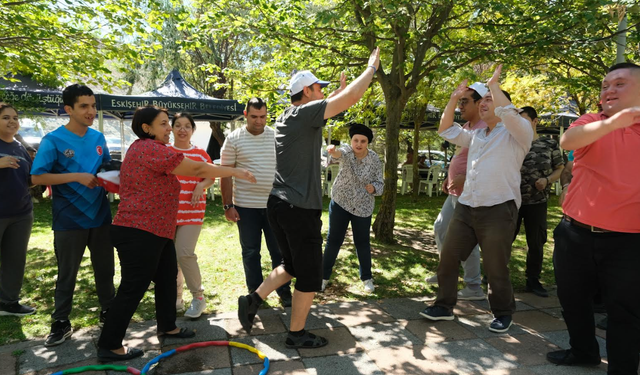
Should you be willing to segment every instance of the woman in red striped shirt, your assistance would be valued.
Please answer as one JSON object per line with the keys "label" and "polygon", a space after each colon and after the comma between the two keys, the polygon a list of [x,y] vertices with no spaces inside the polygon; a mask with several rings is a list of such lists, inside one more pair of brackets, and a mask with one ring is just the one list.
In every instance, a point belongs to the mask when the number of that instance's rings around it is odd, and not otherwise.
{"label": "woman in red striped shirt", "polygon": [[[207,306],[203,296],[204,290],[200,271],[195,250],[202,226],[206,207],[206,189],[213,184],[214,180],[207,178],[184,176],[177,176],[181,186],[175,238],[175,243],[178,265],[176,310],[184,310],[183,296],[183,287],[185,280],[188,288],[192,295],[191,303],[184,316],[191,318],[198,318]],[[172,120],[172,126],[174,138],[174,144],[168,147],[192,160],[211,163],[211,159],[206,151],[191,144],[191,138],[196,128],[193,118],[188,113],[177,113]]]}

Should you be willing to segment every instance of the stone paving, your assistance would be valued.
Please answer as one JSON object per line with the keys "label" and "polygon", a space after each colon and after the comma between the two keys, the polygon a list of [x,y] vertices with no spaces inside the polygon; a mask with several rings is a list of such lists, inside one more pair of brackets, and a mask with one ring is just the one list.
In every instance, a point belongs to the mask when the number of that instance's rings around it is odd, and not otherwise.
{"label": "stone paving", "polygon": [[[196,320],[180,318],[179,325],[197,329],[197,338],[187,340],[156,338],[154,321],[131,325],[125,344],[145,349],[145,356],[125,364],[138,369],[161,353],[192,342],[216,340],[231,340],[254,346],[267,355],[271,361],[270,375],[288,374],[293,375],[465,374],[510,375],[557,374],[570,375],[606,374],[605,331],[597,330],[604,362],[597,367],[558,367],[546,361],[545,354],[549,351],[568,347],[568,335],[561,315],[557,297],[541,298],[529,293],[516,294],[517,308],[513,325],[507,334],[496,334],[487,330],[492,317],[486,301],[458,303],[455,321],[430,322],[418,314],[425,306],[426,298],[405,298],[313,305],[306,328],[329,339],[329,345],[319,349],[287,349],[284,344],[289,321],[289,309],[265,309],[259,311],[251,336],[242,330],[234,312],[203,316]],[[99,330],[95,328],[74,332],[71,340],[53,348],[45,348],[42,340],[24,342],[0,347],[0,375],[45,375],[71,368],[97,364],[96,347]],[[252,375],[261,372],[263,362],[254,354],[242,349],[229,347],[207,347],[180,353],[163,360],[150,371],[150,375]],[[94,371],[83,373],[87,375],[108,375],[122,374],[114,371]]]}

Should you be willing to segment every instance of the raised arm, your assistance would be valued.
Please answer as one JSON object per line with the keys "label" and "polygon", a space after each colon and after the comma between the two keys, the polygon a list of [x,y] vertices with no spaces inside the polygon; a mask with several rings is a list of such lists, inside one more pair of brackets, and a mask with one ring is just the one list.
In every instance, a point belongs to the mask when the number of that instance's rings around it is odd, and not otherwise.
{"label": "raised arm", "polygon": [[524,147],[530,147],[531,143],[533,140],[533,131],[530,123],[526,119],[522,118],[514,108],[508,109],[504,107],[512,106],[511,102],[507,97],[502,90],[500,86],[499,79],[502,68],[502,63],[496,67],[496,68],[492,77],[487,83],[496,109],[496,116],[500,117],[505,127],[516,140],[519,143]]}
{"label": "raised arm", "polygon": [[218,177],[234,177],[246,180],[252,183],[256,183],[256,180],[252,173],[244,169],[219,166],[203,162],[199,162],[186,158],[184,158],[182,162],[171,172],[175,175],[190,176],[214,179]]}
{"label": "raised arm", "polygon": [[573,150],[584,147],[598,140],[609,133],[617,129],[625,128],[640,122],[640,106],[625,109],[604,120],[593,122],[580,126],[575,126],[567,130],[563,135],[560,142],[562,148],[568,150]]}
{"label": "raised arm", "polygon": [[369,59],[368,65],[362,74],[343,89],[339,89],[339,93],[330,95],[326,100],[327,104],[325,110],[324,119],[330,118],[348,109],[360,100],[369,86],[379,66],[380,58],[380,51],[377,46],[372,52]]}
{"label": "raised arm", "polygon": [[441,133],[448,129],[453,125],[455,116],[455,111],[458,102],[465,92],[470,89],[467,86],[467,81],[465,78],[458,86],[451,95],[450,99],[445,108],[441,117],[438,133]]}

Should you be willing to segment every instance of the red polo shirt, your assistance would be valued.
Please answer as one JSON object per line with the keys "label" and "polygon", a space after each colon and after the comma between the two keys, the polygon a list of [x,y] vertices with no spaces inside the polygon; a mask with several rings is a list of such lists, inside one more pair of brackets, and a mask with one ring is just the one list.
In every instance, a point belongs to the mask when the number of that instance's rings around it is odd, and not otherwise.
{"label": "red polo shirt", "polygon": [[[640,123],[625,128],[613,131],[591,144],[575,150],[574,155],[573,179],[568,188],[567,195],[563,207],[565,214],[583,223],[613,231],[631,233],[640,233]],[[571,128],[606,119],[603,113],[583,115],[570,126]]]}

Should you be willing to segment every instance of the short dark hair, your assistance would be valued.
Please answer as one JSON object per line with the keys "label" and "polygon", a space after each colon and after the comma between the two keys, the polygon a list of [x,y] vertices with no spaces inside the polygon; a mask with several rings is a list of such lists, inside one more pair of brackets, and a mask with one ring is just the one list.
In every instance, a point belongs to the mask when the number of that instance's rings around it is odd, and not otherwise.
{"label": "short dark hair", "polygon": [[510,94],[506,91],[505,90],[501,90],[503,93],[507,98],[510,102],[512,102]]}
{"label": "short dark hair", "polygon": [[303,95],[303,91],[299,91],[301,92],[291,95],[291,103],[294,103],[301,100]]}
{"label": "short dark hair", "polygon": [[173,116],[171,124],[172,128],[174,127],[177,120],[181,118],[187,118],[191,124],[194,131],[196,129],[196,125],[194,120],[192,116],[190,114],[182,112],[178,113],[177,113]]}
{"label": "short dark hair", "polygon": [[614,65],[609,68],[608,72],[610,72],[621,69],[640,69],[640,66],[636,64],[629,62],[625,62],[623,63],[619,63]]}
{"label": "short dark hair", "polygon": [[477,102],[482,99],[482,96],[476,91],[472,89],[471,88],[472,94],[473,95],[471,95],[474,102],[474,103]]}
{"label": "short dark hair", "polygon": [[533,107],[529,106],[524,106],[523,108],[522,106],[520,113],[525,113],[531,120],[535,120],[538,116],[537,112]]}
{"label": "short dark hair", "polygon": [[262,99],[257,97],[253,97],[247,102],[246,109],[247,113],[249,112],[249,108],[253,107],[254,109],[259,110],[263,108],[264,106],[266,109],[266,102]]}
{"label": "short dark hair", "polygon": [[1,102],[0,103],[0,113],[4,112],[4,110],[8,108],[13,109],[17,112],[17,110],[11,105],[7,103]]}
{"label": "short dark hair", "polygon": [[[303,90],[298,93],[291,95],[291,103],[294,103],[301,100],[303,96],[304,91],[304,87]],[[309,87],[310,90],[314,91],[314,86],[313,84],[305,87]]]}
{"label": "short dark hair", "polygon": [[65,106],[69,106],[73,108],[75,104],[78,100],[78,97],[83,96],[94,96],[93,91],[88,87],[84,85],[76,84],[68,86],[64,89],[62,93],[63,103]]}
{"label": "short dark hair", "polygon": [[142,127],[143,124],[151,125],[151,124],[160,113],[165,113],[168,115],[167,109],[155,106],[149,105],[150,106],[141,107],[137,108],[135,112],[132,120],[131,127],[134,133],[141,139],[155,139],[155,136],[149,134],[144,131]]}

